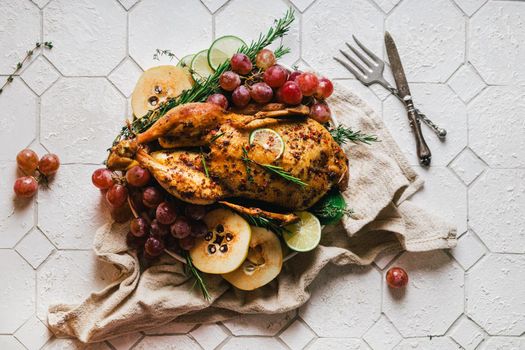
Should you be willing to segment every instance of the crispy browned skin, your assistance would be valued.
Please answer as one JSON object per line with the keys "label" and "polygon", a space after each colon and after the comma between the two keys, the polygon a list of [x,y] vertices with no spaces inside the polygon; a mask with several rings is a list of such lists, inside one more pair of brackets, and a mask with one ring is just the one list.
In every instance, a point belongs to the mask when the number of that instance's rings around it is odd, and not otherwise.
{"label": "crispy browned skin", "polygon": [[[138,151],[135,158],[140,164],[148,168],[163,187],[173,195],[185,201],[198,204],[210,204],[229,197],[241,197],[260,200],[294,210],[306,209],[312,205],[334,186],[345,189],[347,180],[347,160],[342,150],[323,126],[312,119],[306,117],[309,108],[302,106],[281,110],[261,111],[251,115],[225,113],[217,106],[205,103],[193,103],[174,108],[161,118],[145,133],[137,135],[136,141],[139,145],[158,140],[162,146],[176,148],[192,146],[206,146],[207,154],[205,158],[209,176],[205,175],[201,154],[195,151],[180,149],[167,149],[149,154],[143,150]],[[250,146],[248,152],[248,157],[256,163],[243,161],[243,148],[248,146],[250,132],[257,127],[266,127],[274,130],[283,138],[285,145],[284,154],[275,161],[261,146]],[[309,185],[302,187],[268,171],[255,163],[279,166]],[[224,134],[211,143],[213,136],[219,134]]]}

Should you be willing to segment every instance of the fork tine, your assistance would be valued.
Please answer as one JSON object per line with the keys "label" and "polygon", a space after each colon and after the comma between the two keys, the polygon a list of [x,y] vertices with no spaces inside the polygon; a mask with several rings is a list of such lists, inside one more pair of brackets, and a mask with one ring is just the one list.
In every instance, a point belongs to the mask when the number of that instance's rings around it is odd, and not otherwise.
{"label": "fork tine", "polygon": [[348,43],[346,41],[345,43],[349,49],[350,48],[354,53],[357,56],[370,68],[373,68],[375,65],[360,52]]}
{"label": "fork tine", "polygon": [[352,36],[354,40],[360,48],[372,58],[372,60],[380,66],[384,66],[384,61],[377,56],[359,41],[355,36],[356,35],[352,35]]}
{"label": "fork tine", "polygon": [[365,78],[365,76],[350,65],[337,57],[333,57],[334,59],[335,60],[345,67],[348,70],[359,80],[363,82],[364,82]]}
{"label": "fork tine", "polygon": [[339,50],[349,61],[365,75],[367,74],[368,70],[365,68],[355,59],[349,54],[342,50]]}

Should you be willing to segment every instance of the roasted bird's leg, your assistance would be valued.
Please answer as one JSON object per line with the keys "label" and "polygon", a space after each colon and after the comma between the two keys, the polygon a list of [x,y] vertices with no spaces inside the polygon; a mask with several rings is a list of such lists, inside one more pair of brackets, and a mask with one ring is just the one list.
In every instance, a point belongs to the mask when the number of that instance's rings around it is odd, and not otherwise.
{"label": "roasted bird's leg", "polygon": [[234,210],[243,214],[251,216],[262,216],[266,218],[278,221],[283,225],[287,225],[288,224],[293,223],[299,220],[298,216],[292,213],[284,214],[271,212],[267,211],[257,208],[250,207],[246,207],[239,205],[226,201],[219,201],[219,203],[225,205]]}

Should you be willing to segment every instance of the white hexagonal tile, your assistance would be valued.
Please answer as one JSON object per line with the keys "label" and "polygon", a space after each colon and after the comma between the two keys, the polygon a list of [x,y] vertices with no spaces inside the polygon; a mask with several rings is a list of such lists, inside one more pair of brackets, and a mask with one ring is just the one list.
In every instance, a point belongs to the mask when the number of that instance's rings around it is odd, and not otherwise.
{"label": "white hexagonal tile", "polygon": [[42,233],[41,231],[35,228],[18,243],[16,249],[21,256],[27,261],[36,269],[53,251],[54,247],[49,241]]}
{"label": "white hexagonal tile", "polygon": [[172,336],[158,336],[152,337],[148,336],[141,340],[137,346],[132,349],[137,350],[201,350],[200,346],[192,339],[185,335],[176,335]]}
{"label": "white hexagonal tile", "polygon": [[466,313],[471,318],[491,335],[521,335],[525,330],[525,304],[522,299],[525,294],[525,285],[522,280],[525,275],[525,255],[490,254],[484,258],[467,273],[466,282],[467,286],[466,301]]}
{"label": "white hexagonal tile", "polygon": [[291,1],[300,12],[304,12],[315,0],[291,0]]}
{"label": "white hexagonal tile", "polygon": [[10,113],[3,113],[0,123],[0,136],[2,140],[2,146],[0,149],[0,160],[15,160],[18,152],[29,145],[36,135],[36,131],[38,110],[38,100],[34,93],[22,82],[16,77],[10,84],[6,86],[0,96],[0,111],[10,111]]}
{"label": "white hexagonal tile", "polygon": [[43,347],[42,350],[113,350],[105,343],[96,343],[86,344],[72,339],[54,338]]}
{"label": "white hexagonal tile", "polygon": [[469,224],[491,251],[509,253],[525,253],[525,213],[525,169],[510,169],[504,170],[490,169],[469,189]]}
{"label": "white hexagonal tile", "polygon": [[2,47],[2,54],[0,60],[0,74],[11,74],[17,63],[21,61],[28,50],[35,46],[35,41],[40,38],[40,14],[38,9],[35,5],[28,1],[4,0],[0,9],[0,23],[2,23],[0,30],[0,47]]}
{"label": "white hexagonal tile", "polygon": [[94,0],[83,0],[74,2],[66,0],[55,0],[44,8],[44,38],[52,38],[55,47],[51,50],[44,51],[46,56],[65,76],[80,75],[100,76],[108,74],[126,55],[126,12],[116,1]]}
{"label": "white hexagonal tile", "polygon": [[525,30],[523,30],[523,13],[525,9],[525,3],[518,1],[497,1],[488,3],[471,18],[469,28],[470,43],[469,48],[469,60],[488,84],[521,84],[525,82],[525,68],[522,63],[525,59],[525,52],[518,43],[525,41]]}
{"label": "white hexagonal tile", "polygon": [[32,350],[37,350],[41,348],[53,335],[49,330],[36,316],[32,316],[25,324],[16,331],[15,336],[19,341],[25,345],[27,349]]}
{"label": "white hexagonal tile", "polygon": [[382,315],[380,319],[367,331],[363,337],[364,340],[371,346],[373,350],[390,350],[394,348],[402,339],[401,335],[388,319],[383,315]]}
{"label": "white hexagonal tile", "polygon": [[59,73],[57,71],[49,62],[44,56],[38,56],[31,65],[31,66],[24,70],[21,77],[36,94],[40,95],[60,77]]}
{"label": "white hexagonal tile", "polygon": [[140,0],[118,0],[126,10],[128,10],[138,2]]}
{"label": "white hexagonal tile", "polygon": [[506,168],[525,167],[525,140],[523,136],[525,132],[525,125],[522,118],[525,113],[525,88],[519,87],[489,86],[475,98],[471,102],[468,107],[469,129],[469,147],[492,167],[502,167]]}
{"label": "white hexagonal tile", "polygon": [[127,97],[130,97],[137,82],[139,78],[143,71],[133,60],[127,58],[124,62],[111,73],[108,77],[109,80],[114,83],[117,88]]}
{"label": "white hexagonal tile", "polygon": [[480,346],[480,350],[512,350],[525,349],[525,338],[521,337],[522,338],[510,337],[491,337]]}
{"label": "white hexagonal tile", "polygon": [[286,347],[279,342],[274,338],[245,337],[240,338],[236,338],[232,337],[221,348],[221,350],[244,350],[251,349],[255,346],[260,349],[286,350]]}
{"label": "white hexagonal tile", "polygon": [[304,348],[310,341],[316,337],[316,334],[307,326],[299,320],[295,320],[286,330],[280,334],[279,338],[283,341],[293,350],[299,350]]}
{"label": "white hexagonal tile", "polygon": [[454,159],[450,165],[450,167],[456,174],[466,185],[470,185],[485,169],[487,167],[485,163],[475,154],[471,150],[467,148],[455,159]]}
{"label": "white hexagonal tile", "polygon": [[56,251],[39,269],[37,273],[37,315],[41,321],[46,321],[49,306],[57,304],[67,304],[74,305],[80,303],[92,292],[100,290],[104,288],[119,276],[119,271],[112,266],[97,260],[96,257],[92,251]]}
{"label": "white hexagonal tile", "polygon": [[295,316],[295,311],[291,311],[283,314],[273,314],[269,315],[259,314],[245,314],[227,321],[222,323],[236,336],[243,335],[272,336],[274,335],[291,321]]}
{"label": "white hexagonal tile", "polygon": [[17,177],[17,166],[15,162],[0,162],[0,175],[3,180],[0,184],[0,248],[11,248],[34,226],[34,210],[35,198],[25,199],[16,198],[13,191],[13,185]]}
{"label": "white hexagonal tile", "polygon": [[[212,26],[211,15],[201,2],[195,1],[186,2],[183,6],[176,2],[167,2],[163,0],[143,1],[133,8],[129,15],[129,51],[131,55],[143,69],[159,65],[159,61],[152,59],[156,49],[172,49],[180,57],[208,48],[212,40]],[[177,25],[171,25],[174,13],[177,13]],[[151,25],[155,22],[159,25]]]}
{"label": "white hexagonal tile", "polygon": [[128,334],[111,339],[108,342],[117,350],[127,350],[132,348],[143,336],[141,333],[130,333],[132,334]]}
{"label": "white hexagonal tile", "polygon": [[78,163],[83,162],[100,164],[107,156],[107,151],[123,124],[125,113],[125,100],[105,78],[62,78],[42,96],[41,109],[41,141],[49,149],[60,156],[62,163]]}
{"label": "white hexagonal tile", "polygon": [[150,335],[157,335],[178,334],[185,334],[189,332],[193,328],[196,326],[195,324],[175,322],[170,322],[170,323],[144,331],[145,334]]}
{"label": "white hexagonal tile", "polygon": [[298,311],[301,317],[320,337],[360,337],[379,318],[381,299],[381,276],[376,269],[368,267],[333,266],[327,266],[311,285],[311,299]]}
{"label": "white hexagonal tile", "polygon": [[19,350],[27,350],[16,338],[10,335],[0,335],[0,349]]}
{"label": "white hexagonal tile", "polygon": [[458,69],[450,79],[448,82],[448,84],[458,95],[464,102],[468,102],[483,89],[486,85],[478,74],[470,65],[464,65]]}
{"label": "white hexagonal tile", "polygon": [[[282,17],[288,8],[287,4],[281,0],[267,0],[263,2],[249,2],[242,0],[232,0],[215,16],[215,31],[216,37],[223,35],[236,35],[240,37],[247,43],[257,39],[260,33],[266,33],[276,18]],[[300,58],[300,49],[299,18],[296,18],[289,31],[282,41],[283,46],[289,47],[292,51],[279,60],[284,64],[291,65]],[[278,40],[269,47],[276,49],[282,40]],[[230,20],[235,17],[234,21]]]}
{"label": "white hexagonal tile", "polygon": [[[432,166],[446,166],[467,144],[467,115],[466,106],[448,86],[443,84],[424,84],[411,84],[411,92],[417,107],[437,124],[446,129],[448,133],[445,141],[441,141],[433,132],[422,123],[421,127],[427,143],[432,153]],[[406,109],[396,97],[390,96],[383,103],[383,118],[388,128],[406,156],[410,164],[417,165],[418,161],[414,136],[408,120]]]}
{"label": "white hexagonal tile", "polygon": [[411,200],[422,207],[440,216],[456,226],[458,234],[460,234],[467,231],[467,190],[464,184],[454,175],[450,169],[439,167],[431,167],[427,169],[415,166],[415,170],[422,176],[425,182],[423,189],[415,194]]}
{"label": "white hexagonal tile", "polygon": [[383,269],[388,266],[393,259],[398,255],[400,251],[396,250],[397,251],[388,251],[380,252],[376,257],[373,262],[381,269]]}
{"label": "white hexagonal tile", "polygon": [[[333,56],[337,53],[336,48],[345,49],[345,42],[351,42],[353,33],[367,47],[381,57],[383,50],[383,13],[367,0],[356,0],[352,1],[342,0],[318,0],[303,14],[302,23],[302,58],[308,62],[314,68],[332,78],[345,78],[352,77],[351,73],[334,60]],[[333,25],[327,25],[328,21]]]}
{"label": "white hexagonal tile", "polygon": [[484,4],[489,0],[454,0],[463,11],[469,16],[470,16],[475,12]]}
{"label": "white hexagonal tile", "polygon": [[211,13],[214,13],[225,4],[229,0],[201,0],[202,3],[208,8]]}
{"label": "white hexagonal tile", "polygon": [[9,317],[0,317],[0,334],[12,333],[28,319],[34,313],[35,301],[35,275],[33,269],[17,254],[11,250],[0,250],[0,266],[3,266],[0,270],[0,281],[2,281],[2,287],[0,290],[0,315],[9,315]]}
{"label": "white hexagonal tile", "polygon": [[360,81],[354,80],[344,79],[346,80],[338,80],[338,83],[349,89],[353,93],[354,93],[367,103],[380,117],[382,114],[382,102],[373,91],[359,82]]}
{"label": "white hexagonal tile", "polygon": [[395,350],[449,350],[460,349],[449,337],[427,337],[425,338],[418,338],[404,339],[399,345],[395,347]]}
{"label": "white hexagonal tile", "polygon": [[386,13],[390,12],[401,0],[372,0]]}
{"label": "white hexagonal tile", "polygon": [[[386,29],[393,35],[407,76],[408,81],[445,82],[465,59],[465,19],[458,9],[448,0],[406,0],[396,7],[386,20]],[[441,14],[436,17],[436,13]]]}
{"label": "white hexagonal tile", "polygon": [[408,337],[434,335],[442,335],[463,311],[464,271],[447,255],[441,251],[420,253],[405,253],[393,264],[405,269],[409,276],[409,283],[404,289],[389,289],[385,282],[383,297],[383,311],[403,336]]}
{"label": "white hexagonal tile", "polygon": [[450,252],[457,262],[462,266],[464,270],[467,270],[479,260],[485,254],[486,250],[484,246],[475,235],[475,234],[469,231],[463,235],[459,238],[457,246],[451,249]]}
{"label": "white hexagonal tile", "polygon": [[226,333],[219,325],[215,324],[203,324],[196,329],[190,332],[191,336],[206,350],[210,350],[214,349],[228,337]]}
{"label": "white hexagonal tile", "polygon": [[[92,172],[99,167],[95,166],[70,165],[63,165],[55,177],[54,181],[49,190],[41,190],[39,196],[39,226],[43,233],[60,249],[91,249],[94,236],[97,229],[109,220],[109,211],[103,195],[90,182]],[[80,184],[85,187],[83,191],[78,190]]]}
{"label": "white hexagonal tile", "polygon": [[50,2],[50,0],[32,0],[34,4],[35,3],[39,8],[42,8]]}
{"label": "white hexagonal tile", "polygon": [[459,323],[454,326],[450,333],[451,337],[466,350],[472,350],[476,349],[479,344],[485,339],[485,335],[482,329],[468,318],[462,318]]}
{"label": "white hexagonal tile", "polygon": [[344,338],[317,338],[308,348],[308,350],[324,350],[328,349],[347,350],[367,350],[371,349],[360,339]]}

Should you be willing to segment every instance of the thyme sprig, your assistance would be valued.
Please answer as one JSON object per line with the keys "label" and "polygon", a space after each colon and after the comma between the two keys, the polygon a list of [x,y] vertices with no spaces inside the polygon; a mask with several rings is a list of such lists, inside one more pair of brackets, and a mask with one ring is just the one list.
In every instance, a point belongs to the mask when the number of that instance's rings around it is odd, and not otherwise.
{"label": "thyme sprig", "polygon": [[250,225],[267,229],[281,236],[284,232],[288,232],[286,228],[281,226],[279,222],[276,220],[268,218],[262,215],[255,216],[242,213],[238,214],[243,217]]}
{"label": "thyme sprig", "polygon": [[[192,102],[204,102],[208,96],[219,90],[219,79],[221,74],[230,69],[230,61],[225,61],[217,68],[215,72],[206,79],[197,80],[192,88],[184,91],[177,97],[169,99],[153,111],[151,111],[144,116],[136,119],[128,126],[123,127],[115,139],[114,144],[123,138],[131,138],[135,134],[143,133],[146,130],[169,110],[179,105]],[[242,46],[238,51],[245,54],[253,61],[255,61],[256,55],[259,51],[285,35],[289,31],[291,24],[294,20],[294,11],[290,8],[281,19],[275,21],[273,26],[268,30],[266,34],[260,34],[258,40],[252,41],[250,45]],[[289,52],[289,48],[286,48],[281,45],[274,51],[274,55],[279,58]],[[169,52],[169,50],[158,50],[161,52]]]}
{"label": "thyme sprig", "polygon": [[211,144],[212,143],[216,141],[216,140],[226,134],[223,132],[219,133],[218,133],[211,138],[209,143]]}
{"label": "thyme sprig", "polygon": [[0,88],[0,94],[3,92],[4,88],[14,80],[14,77],[19,71],[23,66],[28,59],[33,56],[35,50],[39,49],[43,47],[48,49],[52,49],[54,47],[53,46],[52,42],[44,41],[46,42],[37,42],[34,47],[26,52],[26,56],[21,61],[16,64],[16,67],[14,71],[7,78],[5,82]]}
{"label": "thyme sprig", "polygon": [[175,57],[175,59],[179,60],[179,59],[176,54],[174,54],[171,50],[167,49],[162,50],[160,49],[156,49],[156,51],[152,58],[155,60],[160,60],[160,57],[164,56],[168,56],[172,61]]}
{"label": "thyme sprig", "polygon": [[242,149],[243,153],[242,160],[244,162],[245,168],[247,175],[247,179],[248,181],[253,183],[254,181],[251,170],[251,165],[250,167],[251,161],[248,156],[248,152],[246,148],[244,146]]}
{"label": "thyme sprig", "polygon": [[203,147],[200,147],[200,151],[201,159],[204,171],[206,176],[209,178],[209,173],[206,162],[206,155],[203,149]]}
{"label": "thyme sprig", "polygon": [[376,135],[365,134],[360,131],[353,131],[352,129],[345,127],[341,125],[337,125],[339,126],[328,130],[334,139],[339,145],[345,145],[348,141],[356,143],[361,142],[361,143],[370,144],[373,142],[379,142],[379,141]]}
{"label": "thyme sprig", "polygon": [[348,216],[352,215],[354,212],[353,210],[336,206],[330,203],[327,203],[327,204],[320,207],[315,207],[310,209],[311,212],[316,216],[320,218],[332,218],[337,217],[341,215]]}
{"label": "thyme sprig", "polygon": [[193,287],[198,286],[203,296],[207,301],[211,300],[211,297],[209,293],[205,282],[202,277],[200,273],[195,267],[189,254],[188,251],[184,251],[184,255],[186,262],[185,268],[186,270],[186,274],[191,276],[193,277],[195,281],[194,282]]}

